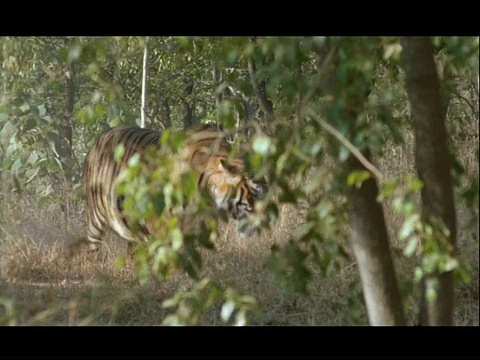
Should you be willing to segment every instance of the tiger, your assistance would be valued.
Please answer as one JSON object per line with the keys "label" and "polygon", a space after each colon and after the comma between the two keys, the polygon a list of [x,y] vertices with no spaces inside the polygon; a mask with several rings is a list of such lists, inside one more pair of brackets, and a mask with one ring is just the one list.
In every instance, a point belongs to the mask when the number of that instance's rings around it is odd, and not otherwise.
{"label": "tiger", "polygon": [[[88,245],[88,251],[93,252],[98,250],[108,228],[129,242],[129,246],[136,242],[148,239],[153,230],[144,225],[136,226],[137,231],[133,231],[127,220],[123,205],[124,197],[117,194],[116,184],[120,174],[127,167],[128,161],[135,153],[139,154],[141,159],[147,161],[144,155],[147,148],[153,146],[160,150],[161,131],[135,127],[117,127],[108,129],[101,134],[87,153],[84,163],[83,172],[86,200],[87,232],[86,241]],[[244,163],[239,157],[229,161],[229,144],[226,140],[225,133],[209,125],[197,125],[187,132],[187,139],[181,152],[179,162],[183,162],[197,174],[197,188],[207,195],[216,209],[226,211],[229,217],[237,221],[244,219],[256,212],[255,204],[264,197],[268,189],[266,178],[256,179],[244,172]],[[115,149],[120,144],[124,145],[124,155],[121,163],[114,160]],[[250,237],[256,232],[246,226],[237,228],[243,237]]]}

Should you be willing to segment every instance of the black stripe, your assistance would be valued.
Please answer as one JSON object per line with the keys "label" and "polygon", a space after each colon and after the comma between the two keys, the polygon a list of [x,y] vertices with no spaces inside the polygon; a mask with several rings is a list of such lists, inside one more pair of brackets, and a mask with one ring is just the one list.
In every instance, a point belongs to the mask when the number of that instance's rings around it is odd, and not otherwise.
{"label": "black stripe", "polygon": [[240,192],[240,196],[238,200],[236,200],[236,206],[238,206],[240,204],[243,197],[244,191],[243,187],[239,187]]}
{"label": "black stripe", "polygon": [[190,159],[190,161],[193,161],[194,158],[198,151],[199,153],[200,149],[196,149],[198,150],[195,150]]}
{"label": "black stripe", "polygon": [[[199,139],[192,143],[192,145],[196,145],[198,143],[208,141],[218,141],[219,139],[219,137],[212,137],[210,138],[205,138]],[[221,142],[220,140],[219,143]]]}
{"label": "black stripe", "polygon": [[204,178],[205,172],[202,172],[200,175],[197,185],[200,186],[201,186],[202,180]]}
{"label": "black stripe", "polygon": [[125,129],[121,129],[123,130],[120,132],[122,134],[119,140],[118,142],[117,140],[117,144],[119,143],[123,143],[125,144],[129,142],[131,138],[137,134],[138,128],[129,128]]}

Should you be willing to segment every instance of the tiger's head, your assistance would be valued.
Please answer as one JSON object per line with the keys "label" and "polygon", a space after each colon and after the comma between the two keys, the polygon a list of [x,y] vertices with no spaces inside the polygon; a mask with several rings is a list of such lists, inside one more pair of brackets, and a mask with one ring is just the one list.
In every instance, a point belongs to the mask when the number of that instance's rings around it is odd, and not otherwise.
{"label": "tiger's head", "polygon": [[215,203],[216,207],[226,211],[229,216],[235,220],[239,221],[239,231],[241,235],[248,238],[255,234],[256,229],[248,224],[245,219],[256,212],[256,203],[266,195],[268,188],[265,179],[254,179],[243,172],[244,166],[243,161],[236,159],[228,163],[224,157],[213,158],[208,170],[201,175],[200,182],[204,182],[205,189],[207,189],[211,198]]}

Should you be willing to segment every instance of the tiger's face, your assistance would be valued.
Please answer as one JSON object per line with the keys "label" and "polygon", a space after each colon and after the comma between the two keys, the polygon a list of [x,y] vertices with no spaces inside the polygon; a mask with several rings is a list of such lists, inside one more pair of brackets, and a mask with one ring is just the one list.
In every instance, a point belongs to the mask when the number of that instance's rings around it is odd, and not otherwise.
{"label": "tiger's face", "polygon": [[208,178],[206,184],[206,188],[209,189],[210,196],[214,201],[218,209],[222,209],[226,211],[230,217],[239,222],[239,230],[242,236],[249,238],[256,232],[254,228],[250,227],[246,221],[242,221],[256,212],[256,203],[264,197],[268,189],[267,183],[264,179],[256,180],[243,173],[243,162],[236,160],[231,163],[227,163],[223,158],[216,159],[215,170],[208,174]]}

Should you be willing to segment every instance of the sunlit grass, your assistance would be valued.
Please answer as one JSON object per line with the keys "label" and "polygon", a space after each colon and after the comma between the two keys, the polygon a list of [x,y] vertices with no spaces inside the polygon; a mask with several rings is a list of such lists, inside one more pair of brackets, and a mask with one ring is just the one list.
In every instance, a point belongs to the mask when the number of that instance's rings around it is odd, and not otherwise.
{"label": "sunlit grass", "polygon": [[[110,234],[101,250],[96,255],[82,253],[68,257],[67,246],[76,238],[85,234],[84,205],[79,203],[66,219],[59,208],[39,208],[35,196],[9,194],[4,196],[0,224],[0,325],[160,325],[171,310],[162,307],[162,303],[180,290],[188,291],[195,283],[182,271],[175,272],[168,280],[157,280],[141,286],[136,279],[133,259],[128,257],[126,242]],[[235,283],[239,290],[256,298],[263,313],[263,318],[251,317],[251,325],[366,325],[367,321],[356,264],[354,260],[344,261],[339,269],[329,278],[314,267],[308,295],[293,295],[286,292],[265,265],[265,260],[274,244],[281,246],[287,243],[295,227],[303,221],[304,211],[289,205],[283,205],[277,222],[257,236],[246,240],[237,235],[235,223],[222,224],[216,244],[216,251],[202,250],[203,266],[200,274],[223,284]],[[459,257],[471,269],[472,281],[468,284],[458,284],[456,290],[455,324],[460,325],[479,325],[478,296],[479,285],[478,280],[478,228],[469,226],[473,217],[463,204],[457,204]],[[402,257],[401,244],[396,236],[402,220],[387,201],[384,207],[397,273],[403,293],[408,295],[404,301],[409,323],[415,325],[418,309],[418,290],[409,286],[417,260]],[[407,138],[401,153],[398,146],[388,145],[382,157],[375,160],[379,170],[391,178],[414,172],[412,139]],[[221,325],[220,306],[214,306],[199,319],[198,325]],[[475,163],[476,156],[471,147],[465,145],[461,159],[469,172],[479,171],[467,165]],[[115,266],[120,256],[127,256],[124,267]]]}

